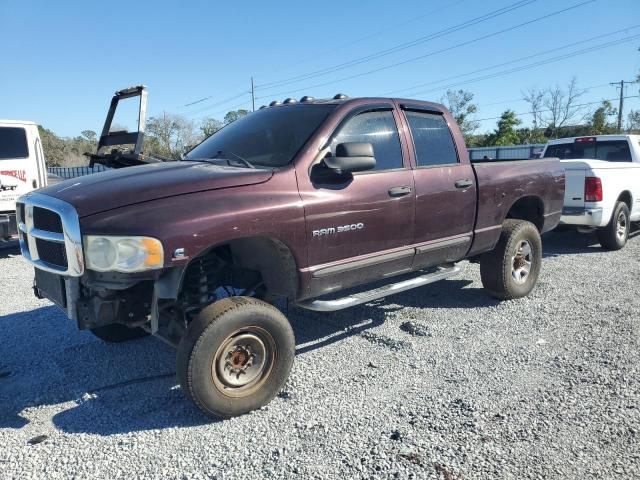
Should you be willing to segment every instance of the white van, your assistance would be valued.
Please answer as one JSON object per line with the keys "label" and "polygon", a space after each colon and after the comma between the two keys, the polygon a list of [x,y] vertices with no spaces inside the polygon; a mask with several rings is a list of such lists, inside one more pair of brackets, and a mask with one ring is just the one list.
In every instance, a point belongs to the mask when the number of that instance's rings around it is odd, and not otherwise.
{"label": "white van", "polygon": [[16,215],[15,211],[17,198],[24,194],[47,185],[47,173],[43,151],[37,125],[33,122],[17,120],[0,120],[0,242],[9,240],[17,235]]}

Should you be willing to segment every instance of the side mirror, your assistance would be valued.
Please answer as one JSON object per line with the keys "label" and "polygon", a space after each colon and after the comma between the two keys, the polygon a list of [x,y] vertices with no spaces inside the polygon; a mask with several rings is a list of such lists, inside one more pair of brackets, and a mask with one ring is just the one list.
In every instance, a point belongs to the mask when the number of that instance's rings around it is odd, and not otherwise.
{"label": "side mirror", "polygon": [[325,157],[324,162],[325,166],[339,174],[356,172],[370,170],[376,167],[376,161],[374,155],[372,143],[356,142],[339,143],[336,147],[336,152],[335,156],[331,156]]}

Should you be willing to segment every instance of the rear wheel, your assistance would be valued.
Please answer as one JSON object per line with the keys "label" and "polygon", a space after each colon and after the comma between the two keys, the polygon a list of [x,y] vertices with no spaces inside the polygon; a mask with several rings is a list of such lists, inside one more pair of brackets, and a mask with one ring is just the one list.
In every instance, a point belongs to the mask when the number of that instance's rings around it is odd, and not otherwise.
{"label": "rear wheel", "polygon": [[608,225],[596,230],[597,237],[602,247],[608,250],[618,250],[624,247],[628,238],[630,227],[630,214],[628,206],[623,202],[617,202],[611,219]]}
{"label": "rear wheel", "polygon": [[110,343],[120,343],[145,337],[149,335],[149,333],[139,327],[133,328],[128,327],[122,324],[111,324],[106,326],[96,327],[89,330],[95,335],[95,336],[104,341]]}
{"label": "rear wheel", "polygon": [[540,235],[536,227],[529,221],[507,219],[503,224],[500,238],[494,250],[483,255],[480,263],[481,277],[484,288],[491,296],[501,299],[513,299],[523,297],[529,294],[536,284],[541,267],[542,251]]}
{"label": "rear wheel", "polygon": [[177,372],[183,392],[204,412],[211,417],[226,418],[241,415],[264,406],[273,399],[285,384],[292,366],[295,352],[295,341],[292,329],[287,319],[279,310],[263,301],[248,297],[230,297],[218,301],[203,309],[190,324],[178,347],[177,358]]}

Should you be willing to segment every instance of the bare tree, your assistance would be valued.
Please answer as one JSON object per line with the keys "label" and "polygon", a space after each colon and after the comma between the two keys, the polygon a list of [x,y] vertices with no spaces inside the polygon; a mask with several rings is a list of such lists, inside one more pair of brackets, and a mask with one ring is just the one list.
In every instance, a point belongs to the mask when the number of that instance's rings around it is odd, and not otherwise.
{"label": "bare tree", "polygon": [[[523,92],[523,99],[528,102],[533,119],[533,123],[534,129],[541,128],[545,128],[549,129],[551,137],[557,138],[561,128],[578,119],[579,115],[584,109],[578,102],[580,98],[585,92],[577,87],[577,80],[574,76],[565,89],[559,86],[550,87],[545,90],[539,90],[535,88],[530,88],[527,92]],[[588,113],[586,118],[590,119],[591,115]]]}
{"label": "bare tree", "polygon": [[532,115],[532,124],[533,130],[537,130],[541,126],[542,122],[541,113],[542,113],[543,101],[545,95],[544,92],[539,90],[535,87],[531,87],[525,92],[521,92],[524,100],[529,104],[530,108],[530,112]]}
{"label": "bare tree", "polygon": [[574,76],[567,86],[566,90],[556,85],[555,87],[547,89],[542,101],[547,110],[544,119],[546,126],[550,128],[554,138],[556,139],[561,128],[577,118],[582,109],[578,104],[578,100],[586,92],[577,88],[577,81]]}
{"label": "bare tree", "polygon": [[147,123],[145,139],[145,152],[149,154],[154,154],[173,159],[177,159],[190,147],[196,144],[199,140],[199,136],[196,132],[194,123],[179,115],[164,112],[161,116],[150,118]]}

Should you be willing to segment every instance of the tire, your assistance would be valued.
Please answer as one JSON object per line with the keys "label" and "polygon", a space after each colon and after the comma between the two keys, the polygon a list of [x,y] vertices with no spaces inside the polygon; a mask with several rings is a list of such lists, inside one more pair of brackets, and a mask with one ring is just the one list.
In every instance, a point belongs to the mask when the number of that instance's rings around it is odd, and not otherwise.
{"label": "tire", "polygon": [[120,343],[145,337],[149,335],[149,333],[139,327],[131,328],[121,324],[112,324],[108,325],[89,329],[97,338],[109,343]]}
{"label": "tire", "polygon": [[[229,418],[247,413],[268,404],[283,387],[290,373],[295,353],[295,339],[290,323],[279,310],[265,302],[254,298],[237,296],[220,300],[206,307],[189,325],[186,333],[179,343],[177,354],[177,375],[183,391],[205,414],[217,418]],[[247,362],[253,356],[254,364]],[[244,344],[238,343],[242,337]]]}
{"label": "tire", "polygon": [[618,250],[623,248],[626,244],[628,238],[630,227],[630,214],[628,206],[623,202],[617,202],[614,209],[611,220],[607,226],[597,229],[596,232],[597,237],[602,247],[607,250]]}
{"label": "tire", "polygon": [[484,287],[490,296],[505,300],[520,298],[529,294],[536,284],[540,272],[542,257],[542,249],[540,235],[537,228],[529,221],[506,219],[503,224],[500,238],[494,250],[483,255],[480,264],[481,279]]}

